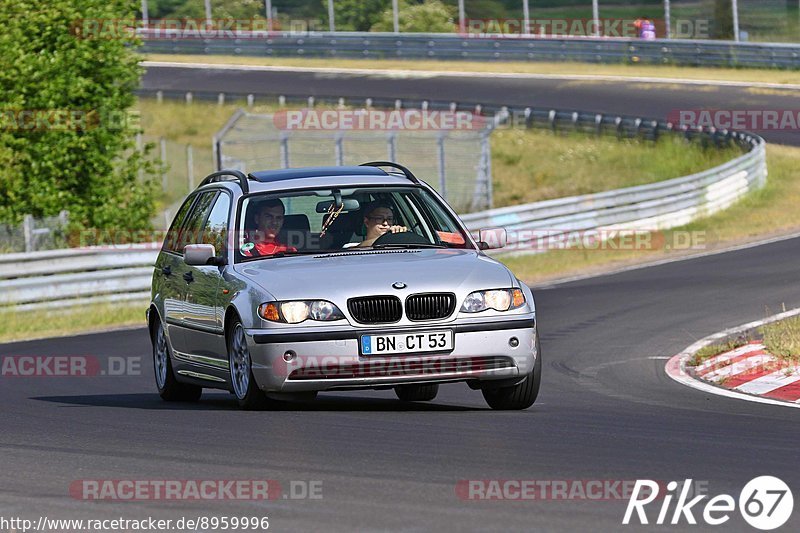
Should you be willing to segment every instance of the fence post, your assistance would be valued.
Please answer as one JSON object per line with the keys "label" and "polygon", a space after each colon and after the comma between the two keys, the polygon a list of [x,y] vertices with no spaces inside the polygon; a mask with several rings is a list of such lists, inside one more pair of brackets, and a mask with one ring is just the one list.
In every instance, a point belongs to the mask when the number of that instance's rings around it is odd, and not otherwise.
{"label": "fence post", "polygon": [[281,168],[289,168],[289,152],[288,135],[282,133],[280,141],[280,158]]}
{"label": "fence post", "polygon": [[187,144],[186,148],[187,168],[188,188],[190,192],[194,189],[193,159],[193,148],[191,144]]}
{"label": "fence post", "polygon": [[344,166],[343,140],[344,136],[340,131],[335,138],[335,166]]}
{"label": "fence post", "polygon": [[438,163],[439,185],[441,196],[447,200],[446,180],[445,161],[445,151],[444,134],[440,133],[437,140],[438,150]]}
{"label": "fence post", "polygon": [[397,135],[393,130],[388,134],[387,139],[388,161],[392,162],[396,162]]}
{"label": "fence post", "polygon": [[165,191],[167,188],[167,175],[165,166],[166,166],[167,155],[166,154],[166,141],[164,137],[160,137],[160,147],[161,169],[161,173],[162,191]]}
{"label": "fence post", "polygon": [[33,228],[34,230],[34,220],[32,215],[26,214],[23,219],[23,232],[25,244],[25,252],[28,253],[33,251],[34,244],[33,240],[34,236]]}
{"label": "fence post", "polygon": [[218,95],[218,102],[217,102],[219,106],[223,106],[225,103],[225,94],[224,92],[220,92]]}

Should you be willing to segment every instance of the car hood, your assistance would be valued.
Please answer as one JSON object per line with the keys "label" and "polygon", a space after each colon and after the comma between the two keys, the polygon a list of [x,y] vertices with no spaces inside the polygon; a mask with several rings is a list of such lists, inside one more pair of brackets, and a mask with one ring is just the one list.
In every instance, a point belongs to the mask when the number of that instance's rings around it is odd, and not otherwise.
{"label": "car hood", "polygon": [[[416,249],[351,252],[309,256],[294,256],[253,261],[236,265],[236,272],[262,287],[277,300],[304,299],[325,299],[343,304],[348,298],[366,295],[395,294],[401,297],[418,292],[452,292],[461,297],[475,290],[508,287],[514,284],[514,277],[506,267],[489,257],[472,250],[436,249]],[[398,282],[405,284],[405,288],[398,290],[392,286]]]}

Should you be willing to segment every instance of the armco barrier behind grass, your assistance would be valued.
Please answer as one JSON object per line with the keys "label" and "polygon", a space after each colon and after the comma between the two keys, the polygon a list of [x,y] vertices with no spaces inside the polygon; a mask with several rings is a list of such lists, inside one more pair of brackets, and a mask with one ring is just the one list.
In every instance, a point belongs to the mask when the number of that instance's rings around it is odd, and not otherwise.
{"label": "armco barrier behind grass", "polygon": [[479,38],[447,34],[381,33],[335,32],[313,32],[299,35],[288,32],[276,33],[266,38],[163,39],[147,35],[140,51],[147,54],[212,54],[275,57],[315,57],[376,59],[385,58],[491,61],[574,61],[594,63],[635,63],[698,66],[800,69],[800,44],[738,43],[728,41],[661,39],[650,41],[625,38]]}

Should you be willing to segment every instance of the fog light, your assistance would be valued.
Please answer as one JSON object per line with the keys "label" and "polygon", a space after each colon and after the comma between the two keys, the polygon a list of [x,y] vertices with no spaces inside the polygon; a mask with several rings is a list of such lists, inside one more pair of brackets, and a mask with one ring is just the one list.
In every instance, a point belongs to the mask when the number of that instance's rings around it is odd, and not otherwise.
{"label": "fog light", "polygon": [[519,341],[517,337],[512,337],[509,341],[509,345],[513,348],[515,348],[519,346]]}
{"label": "fog light", "polygon": [[291,362],[296,356],[295,352],[294,352],[290,350],[284,353],[283,358],[286,363]]}

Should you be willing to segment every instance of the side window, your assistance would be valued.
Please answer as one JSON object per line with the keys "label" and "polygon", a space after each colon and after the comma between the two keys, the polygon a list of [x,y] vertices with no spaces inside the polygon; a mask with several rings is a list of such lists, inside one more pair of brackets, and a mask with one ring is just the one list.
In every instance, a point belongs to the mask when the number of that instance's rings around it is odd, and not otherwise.
{"label": "side window", "polygon": [[217,193],[210,190],[210,192],[202,193],[187,217],[178,234],[175,252],[182,254],[185,246],[189,244],[196,244],[201,243],[201,231],[204,223],[210,213],[213,201]]}
{"label": "side window", "polygon": [[202,233],[202,244],[213,244],[217,255],[224,254],[226,246],[227,230],[231,200],[229,195],[225,193],[220,193],[204,225]]}
{"label": "side window", "polygon": [[177,252],[177,239],[179,230],[183,224],[190,209],[196,198],[196,195],[192,195],[187,198],[178,211],[172,222],[166,235],[162,249],[166,251],[170,251]]}

